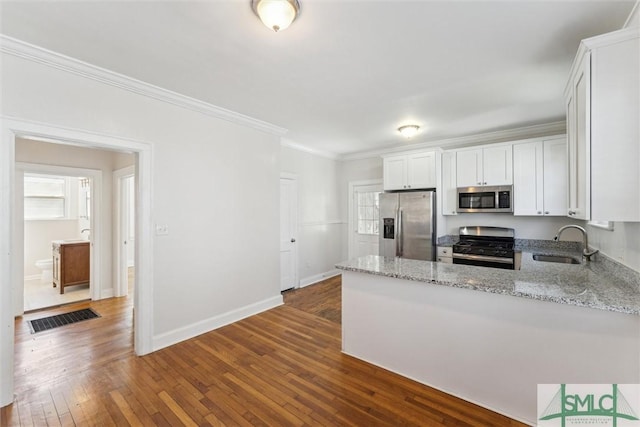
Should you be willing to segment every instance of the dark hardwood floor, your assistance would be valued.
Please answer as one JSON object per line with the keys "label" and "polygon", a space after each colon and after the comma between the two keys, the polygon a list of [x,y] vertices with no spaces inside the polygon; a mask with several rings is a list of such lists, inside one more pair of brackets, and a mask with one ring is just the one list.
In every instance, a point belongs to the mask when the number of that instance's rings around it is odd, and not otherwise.
{"label": "dark hardwood floor", "polygon": [[[336,277],[319,284],[284,293],[285,305],[251,317],[143,357],[136,357],[132,351],[132,299],[120,298],[80,304],[16,318],[15,403],[0,410],[2,426],[42,426],[51,425],[124,426],[128,425],[193,426],[317,426],[519,426],[523,424],[340,353],[340,278]],[[26,320],[89,306],[103,317],[32,335]]]}

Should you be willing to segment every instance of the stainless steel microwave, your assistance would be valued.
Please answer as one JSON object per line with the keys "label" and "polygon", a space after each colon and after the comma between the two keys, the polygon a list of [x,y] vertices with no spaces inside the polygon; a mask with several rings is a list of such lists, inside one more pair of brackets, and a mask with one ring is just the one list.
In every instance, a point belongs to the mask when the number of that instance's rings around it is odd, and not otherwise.
{"label": "stainless steel microwave", "polygon": [[462,213],[491,212],[513,212],[513,186],[490,186],[468,187],[458,187],[457,192],[457,212]]}

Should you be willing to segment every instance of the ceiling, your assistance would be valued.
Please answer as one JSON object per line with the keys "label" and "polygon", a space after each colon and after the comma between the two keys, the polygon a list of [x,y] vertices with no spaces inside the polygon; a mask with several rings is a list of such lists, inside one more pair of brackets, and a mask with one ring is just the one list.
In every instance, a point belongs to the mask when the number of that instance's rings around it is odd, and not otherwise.
{"label": "ceiling", "polygon": [[[444,139],[565,120],[562,93],[579,40],[621,28],[636,1],[563,1],[493,1],[301,0],[301,14],[288,30],[276,34],[264,27],[251,10],[250,0],[168,1],[1,1],[1,33],[288,129],[287,140],[315,150],[343,154]],[[396,131],[400,124],[418,123],[424,131],[407,143]]]}

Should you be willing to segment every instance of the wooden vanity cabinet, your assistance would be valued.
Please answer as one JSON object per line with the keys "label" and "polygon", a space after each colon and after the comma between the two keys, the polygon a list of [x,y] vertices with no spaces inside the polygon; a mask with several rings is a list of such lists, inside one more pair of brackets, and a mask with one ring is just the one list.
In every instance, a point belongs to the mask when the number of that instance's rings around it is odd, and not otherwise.
{"label": "wooden vanity cabinet", "polygon": [[65,286],[70,286],[89,283],[90,277],[90,249],[89,242],[73,242],[55,241],[52,243],[53,261],[53,286],[60,288],[60,294],[63,294]]}

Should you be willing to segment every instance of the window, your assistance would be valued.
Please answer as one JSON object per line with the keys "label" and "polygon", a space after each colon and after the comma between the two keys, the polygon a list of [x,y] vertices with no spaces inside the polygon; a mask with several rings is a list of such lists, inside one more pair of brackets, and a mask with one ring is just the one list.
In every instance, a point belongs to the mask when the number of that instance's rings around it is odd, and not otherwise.
{"label": "window", "polygon": [[29,220],[65,219],[68,215],[68,203],[69,185],[68,178],[58,176],[31,174],[24,174],[24,219]]}
{"label": "window", "polygon": [[357,209],[358,227],[357,232],[361,234],[379,235],[379,192],[357,192]]}
{"label": "window", "polygon": [[613,231],[614,227],[614,223],[610,221],[590,221],[589,220],[588,225],[598,228],[607,229],[605,230]]}

